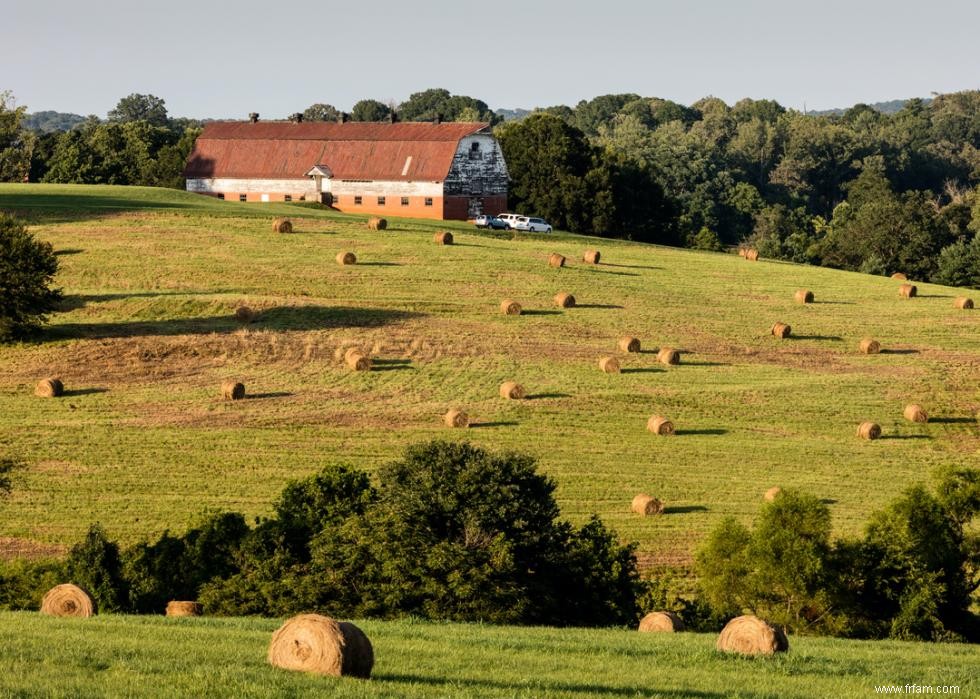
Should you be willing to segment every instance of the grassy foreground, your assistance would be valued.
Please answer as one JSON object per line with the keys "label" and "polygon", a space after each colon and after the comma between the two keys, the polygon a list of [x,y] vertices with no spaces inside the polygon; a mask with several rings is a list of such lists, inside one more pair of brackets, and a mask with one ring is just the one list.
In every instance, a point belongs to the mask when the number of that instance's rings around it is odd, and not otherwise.
{"label": "grassy foreground", "polygon": [[281,697],[328,694],[332,697],[794,697],[875,695],[875,685],[959,686],[959,696],[978,696],[980,651],[974,646],[892,642],[865,642],[791,637],[790,652],[774,658],[746,659],[715,652],[713,634],[640,634],[635,631],[527,628],[414,622],[357,621],[373,642],[376,660],[372,680],[337,679],[280,671],[264,663],[269,641],[280,621],[265,619],[170,619],[162,617],[101,616],[86,620],[51,618],[28,612],[0,613],[0,697],[196,696]]}
{"label": "grassy foreground", "polygon": [[[900,300],[895,280],[839,271],[568,235],[488,235],[466,225],[392,219],[389,231],[368,231],[360,218],[289,205],[240,204],[164,190],[123,187],[0,185],[0,209],[17,211],[59,254],[65,302],[41,342],[0,347],[0,452],[23,460],[11,497],[0,504],[0,553],[59,553],[96,520],[124,542],[184,528],[209,510],[234,509],[252,516],[266,513],[285,482],[338,460],[371,470],[416,442],[432,438],[469,439],[488,448],[529,451],[556,481],[563,514],[579,523],[595,511],[625,539],[639,541],[643,563],[686,569],[698,540],[724,515],[750,520],[770,485],[806,489],[830,503],[838,533],[857,533],[870,512],[943,464],[974,465],[980,453],[980,312],[953,309],[954,289],[920,283],[918,299]],[[641,491],[666,501],[665,517],[641,518],[629,513],[630,500]],[[353,374],[337,358],[352,344],[373,352],[375,370]],[[35,381],[50,374],[62,377],[69,392],[60,400],[40,400],[31,393]],[[476,424],[464,432],[444,428],[439,417],[455,405],[465,407]],[[246,383],[250,399],[228,404],[219,399],[220,382],[232,376]],[[531,396],[523,402],[500,399],[497,386],[508,378],[522,382]],[[678,431],[669,439],[644,430],[651,414],[669,415]],[[886,438],[870,443],[855,438],[856,425],[867,418],[881,423]],[[924,425],[904,422],[901,410],[910,402],[922,403],[932,420]],[[616,338],[629,332],[643,340],[643,354],[619,355]],[[669,345],[684,350],[682,365],[658,365],[654,350]],[[295,235],[273,235],[270,218],[287,211],[294,219]],[[597,358],[618,354],[625,369],[619,376],[599,373]],[[241,303],[261,311],[260,321],[243,327],[231,315]],[[877,337],[887,352],[869,357],[856,351],[861,337]],[[510,296],[530,312],[518,317],[500,316],[497,305]],[[578,308],[556,309],[551,297],[562,290],[576,295]],[[794,338],[778,341],[768,331],[776,320],[791,324]],[[459,244],[437,247],[431,234],[449,228]],[[796,289],[811,288],[817,303],[804,306],[792,301]],[[549,269],[546,256],[555,250],[569,257],[565,269]],[[333,257],[345,250],[357,253],[358,265],[341,268]],[[602,265],[580,262],[589,247],[601,249]]]}

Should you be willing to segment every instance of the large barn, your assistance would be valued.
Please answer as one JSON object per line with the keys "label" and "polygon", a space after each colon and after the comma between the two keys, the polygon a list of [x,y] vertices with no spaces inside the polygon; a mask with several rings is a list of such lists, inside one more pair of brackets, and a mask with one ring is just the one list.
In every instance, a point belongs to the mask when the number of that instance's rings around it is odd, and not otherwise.
{"label": "large barn", "polygon": [[254,202],[289,201],[318,201],[342,211],[422,218],[467,220],[483,213],[495,214],[506,210],[508,176],[502,152],[487,123],[412,122],[396,123],[338,122],[262,122],[256,119],[246,122],[214,122],[207,124],[197,140],[184,171],[189,191],[231,200]]}

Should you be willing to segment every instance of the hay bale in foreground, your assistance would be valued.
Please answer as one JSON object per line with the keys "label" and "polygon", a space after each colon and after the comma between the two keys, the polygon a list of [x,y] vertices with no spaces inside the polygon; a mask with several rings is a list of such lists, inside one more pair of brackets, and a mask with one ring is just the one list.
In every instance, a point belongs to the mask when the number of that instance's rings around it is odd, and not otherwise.
{"label": "hay bale in foreground", "polygon": [[236,308],[234,315],[236,321],[245,324],[253,323],[256,320],[257,316],[256,312],[249,307],[243,305]]}
{"label": "hay bale in foreground", "polygon": [[385,230],[387,227],[387,223],[386,219],[378,217],[370,217],[367,222],[367,227],[372,230]]}
{"label": "hay bale in foreground", "polygon": [[611,374],[616,374],[621,372],[621,368],[619,362],[615,357],[607,356],[599,358],[598,362],[599,367],[604,373]]}
{"label": "hay bale in foreground", "polygon": [[64,391],[64,386],[61,380],[53,377],[49,377],[40,380],[36,385],[34,390],[35,396],[46,398],[58,397],[63,395]]}
{"label": "hay bale in foreground", "polygon": [[647,428],[649,431],[662,436],[669,436],[674,434],[674,425],[670,420],[662,416],[655,415],[650,417],[647,424]]}
{"label": "hay bale in foreground", "polygon": [[450,409],[445,415],[443,419],[446,426],[453,428],[465,428],[469,427],[469,419],[467,414],[463,411],[459,409]]}
{"label": "hay bale in foreground", "polygon": [[737,251],[739,256],[743,258],[745,257],[747,249],[743,247],[739,247]]}
{"label": "hay bale in foreground", "polygon": [[646,614],[640,621],[638,628],[638,632],[670,633],[685,631],[685,626],[682,620],[677,614],[667,611],[656,611]]}
{"label": "hay bale in foreground", "polygon": [[917,287],[912,284],[902,284],[899,288],[899,293],[900,297],[905,298],[912,298],[917,296]]}
{"label": "hay bale in foreground", "polygon": [[679,365],[681,357],[679,350],[669,347],[663,347],[658,351],[657,358],[660,363],[668,365]]}
{"label": "hay bale in foreground", "polygon": [[583,261],[589,264],[599,265],[601,255],[598,250],[587,250],[583,256]]}
{"label": "hay bale in foreground", "polygon": [[291,221],[287,218],[280,217],[273,220],[273,231],[277,233],[293,233],[293,227]]}
{"label": "hay bale in foreground", "polygon": [[227,380],[222,383],[221,390],[223,400],[242,400],[245,396],[245,387],[243,383],[230,380]]}
{"label": "hay bale in foreground", "polygon": [[203,605],[195,601],[170,601],[167,605],[165,613],[166,617],[191,617],[202,616],[203,612]]}
{"label": "hay bale in foreground", "polygon": [[573,294],[564,292],[560,292],[554,296],[554,302],[557,307],[562,308],[568,308],[576,306],[576,300]]}
{"label": "hay bale in foreground", "polygon": [[518,303],[510,299],[504,299],[500,305],[501,312],[505,315],[521,315],[522,311],[522,306]]}
{"label": "hay bale in foreground", "polygon": [[645,516],[656,515],[663,513],[663,505],[661,501],[646,494],[641,493],[635,496],[631,503],[631,512]]}
{"label": "hay bale in foreground", "polygon": [[782,489],[778,486],[773,486],[765,492],[763,497],[766,502],[772,502],[782,493]]}
{"label": "hay bale in foreground", "polygon": [[59,584],[52,588],[44,595],[40,610],[42,614],[59,617],[73,617],[88,618],[97,613],[95,602],[83,589],[73,584]]}
{"label": "hay bale in foreground", "polygon": [[349,368],[355,371],[367,371],[371,369],[372,364],[370,358],[362,353],[356,348],[350,348],[345,354],[345,362]]}
{"label": "hay bale in foreground", "polygon": [[507,399],[518,400],[525,398],[526,392],[522,385],[514,381],[506,381],[500,385],[499,390],[500,396]]}
{"label": "hay bale in foreground", "polygon": [[561,255],[556,253],[552,253],[549,257],[549,266],[556,268],[560,268],[564,266],[566,261],[565,257]]}
{"label": "hay bale in foreground", "polygon": [[880,438],[881,434],[881,427],[876,423],[869,421],[865,421],[860,424],[857,431],[857,436],[863,439],[872,440]]}
{"label": "hay bale in foreground", "polygon": [[777,321],[771,328],[771,334],[777,338],[784,339],[791,335],[791,326]]}
{"label": "hay bale in foreground", "polygon": [[877,340],[870,338],[863,338],[859,345],[860,351],[865,354],[876,354],[880,352],[880,344]]}
{"label": "hay bale in foreground", "polygon": [[796,291],[794,297],[796,302],[804,304],[814,303],[814,295],[812,291],[805,289],[800,290]]}
{"label": "hay bale in foreground", "polygon": [[974,302],[971,298],[965,297],[957,297],[954,301],[954,307],[958,309],[974,309]]}
{"label": "hay bale in foreground", "polygon": [[719,651],[735,653],[746,655],[772,655],[778,652],[785,652],[789,649],[788,639],[782,630],[752,615],[744,615],[733,619],[724,627],[719,636],[716,647]]}
{"label": "hay bale in foreground", "polygon": [[641,351],[641,344],[638,338],[631,336],[622,336],[618,342],[618,347],[620,351],[628,353],[637,353]]}
{"label": "hay bale in foreground", "polygon": [[757,261],[759,258],[759,254],[758,250],[751,248],[747,248],[745,251],[744,258],[749,261]]}
{"label": "hay bale in foreground", "polygon": [[896,280],[907,280],[908,278],[906,274],[900,272],[896,272],[891,275],[891,279]]}
{"label": "hay bale in foreground", "polygon": [[451,245],[454,243],[454,239],[452,233],[448,231],[442,231],[434,234],[433,239],[435,243],[445,245]]}
{"label": "hay bale in foreground", "polygon": [[354,253],[350,252],[341,252],[336,255],[335,259],[338,265],[352,265],[356,264],[356,257]]}
{"label": "hay bale in foreground", "polygon": [[920,405],[914,404],[910,404],[905,407],[903,414],[906,420],[918,423],[928,423],[928,416],[925,410]]}
{"label": "hay bale in foreground", "polygon": [[282,669],[310,672],[323,675],[369,678],[373,667],[374,657],[372,645],[366,635],[356,626],[348,622],[338,622],[331,618],[317,614],[303,614],[290,618],[273,634],[268,653],[268,663]]}

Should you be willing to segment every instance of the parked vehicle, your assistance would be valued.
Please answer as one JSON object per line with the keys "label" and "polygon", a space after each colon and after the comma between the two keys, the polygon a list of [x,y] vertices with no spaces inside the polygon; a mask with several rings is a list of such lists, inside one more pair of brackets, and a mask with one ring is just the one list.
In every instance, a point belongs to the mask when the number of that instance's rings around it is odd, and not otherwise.
{"label": "parked vehicle", "polygon": [[543,219],[533,217],[519,216],[516,220],[512,227],[517,230],[533,232],[541,232],[552,233],[552,226]]}
{"label": "parked vehicle", "polygon": [[475,220],[475,224],[478,228],[500,230],[506,230],[510,228],[510,225],[505,221],[489,215],[480,215]]}
{"label": "parked vehicle", "polygon": [[507,223],[509,228],[513,228],[516,221],[521,215],[510,213],[500,213],[495,217]]}

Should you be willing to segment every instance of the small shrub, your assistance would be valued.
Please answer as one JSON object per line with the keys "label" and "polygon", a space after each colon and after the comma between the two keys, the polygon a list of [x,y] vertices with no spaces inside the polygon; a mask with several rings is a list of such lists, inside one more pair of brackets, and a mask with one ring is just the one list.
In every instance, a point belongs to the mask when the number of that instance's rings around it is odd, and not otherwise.
{"label": "small shrub", "polygon": [[22,223],[10,216],[0,213],[0,342],[23,338],[39,328],[49,313],[54,311],[62,293],[50,287],[58,268],[58,261],[50,244],[36,240],[26,229]]}

